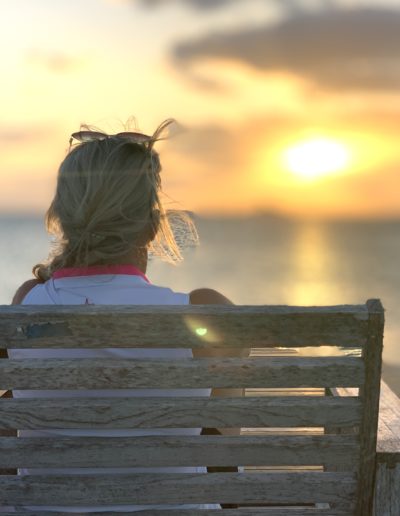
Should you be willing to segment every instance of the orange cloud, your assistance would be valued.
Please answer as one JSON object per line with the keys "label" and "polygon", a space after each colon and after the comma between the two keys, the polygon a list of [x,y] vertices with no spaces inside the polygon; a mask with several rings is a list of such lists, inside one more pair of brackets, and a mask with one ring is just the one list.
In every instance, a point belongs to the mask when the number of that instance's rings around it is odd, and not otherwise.
{"label": "orange cloud", "polygon": [[50,53],[42,50],[32,50],[27,56],[28,63],[41,67],[53,73],[68,73],[81,67],[83,63],[82,59],[59,52]]}

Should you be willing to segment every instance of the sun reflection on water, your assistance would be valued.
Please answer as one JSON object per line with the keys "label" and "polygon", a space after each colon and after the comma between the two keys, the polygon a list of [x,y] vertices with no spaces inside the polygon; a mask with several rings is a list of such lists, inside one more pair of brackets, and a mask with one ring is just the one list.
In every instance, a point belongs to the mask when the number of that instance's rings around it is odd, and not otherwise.
{"label": "sun reflection on water", "polygon": [[327,304],[334,304],[336,299],[340,299],[340,288],[335,280],[337,265],[336,258],[333,252],[333,246],[329,245],[327,233],[319,223],[315,222],[305,222],[299,225],[297,233],[293,241],[292,258],[292,269],[290,273],[291,279],[287,286],[287,293],[288,303],[303,306]]}

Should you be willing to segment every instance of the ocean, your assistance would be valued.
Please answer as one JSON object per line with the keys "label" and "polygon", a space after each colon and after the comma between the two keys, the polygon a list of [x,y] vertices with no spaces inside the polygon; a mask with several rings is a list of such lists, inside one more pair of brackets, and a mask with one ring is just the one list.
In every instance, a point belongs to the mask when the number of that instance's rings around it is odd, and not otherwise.
{"label": "ocean", "polygon": [[[178,265],[171,265],[156,258],[150,260],[147,276],[152,282],[183,292],[202,287],[208,287],[218,290],[237,304],[268,304],[323,305],[362,303],[371,298],[380,298],[386,310],[386,323],[384,347],[384,378],[400,396],[400,221],[299,221],[267,215],[245,217],[195,218],[201,245],[184,250],[184,261]],[[1,264],[0,272],[0,304],[9,304],[16,289],[23,281],[30,278],[33,265],[46,258],[50,240],[44,229],[42,219],[34,216],[4,216],[0,217]]]}

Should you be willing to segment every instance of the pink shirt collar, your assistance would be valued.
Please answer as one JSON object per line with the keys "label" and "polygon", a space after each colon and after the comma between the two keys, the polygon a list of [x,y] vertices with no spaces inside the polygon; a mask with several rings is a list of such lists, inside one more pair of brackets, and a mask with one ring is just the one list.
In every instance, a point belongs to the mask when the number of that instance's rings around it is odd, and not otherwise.
{"label": "pink shirt collar", "polygon": [[150,283],[145,274],[139,269],[132,265],[127,264],[123,265],[97,265],[85,267],[68,267],[59,269],[52,274],[52,279],[59,279],[69,277],[71,277],[101,275],[133,275],[142,277],[146,282]]}

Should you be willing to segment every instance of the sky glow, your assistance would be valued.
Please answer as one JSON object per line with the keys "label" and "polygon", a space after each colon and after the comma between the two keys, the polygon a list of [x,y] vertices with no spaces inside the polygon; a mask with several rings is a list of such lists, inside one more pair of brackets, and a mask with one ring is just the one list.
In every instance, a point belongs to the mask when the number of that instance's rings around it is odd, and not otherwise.
{"label": "sky glow", "polygon": [[[400,7],[395,2],[353,0],[290,2],[251,0],[228,0],[224,2],[117,0],[14,0],[3,7],[0,25],[0,41],[2,56],[2,117],[0,124],[0,210],[44,213],[51,200],[57,168],[67,151],[69,136],[85,122],[109,133],[119,132],[132,115],[137,121],[135,128],[150,134],[165,118],[175,117],[187,131],[158,146],[163,163],[163,188],[179,207],[203,213],[230,213],[275,212],[298,217],[400,217],[398,155],[400,97]],[[376,37],[370,38],[371,26]]]}

